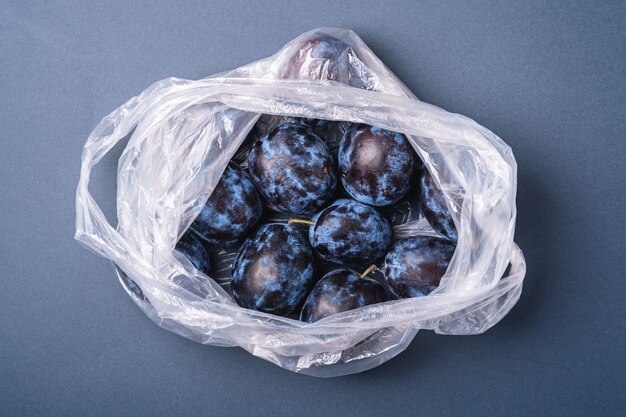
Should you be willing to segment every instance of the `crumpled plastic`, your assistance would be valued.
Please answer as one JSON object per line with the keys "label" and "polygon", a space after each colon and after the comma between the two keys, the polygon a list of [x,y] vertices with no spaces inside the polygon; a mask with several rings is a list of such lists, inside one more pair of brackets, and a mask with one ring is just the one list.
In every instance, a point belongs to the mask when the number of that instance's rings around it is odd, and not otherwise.
{"label": "crumpled plastic", "polygon": [[[498,136],[470,119],[418,100],[351,30],[322,27],[295,38],[273,56],[221,74],[198,80],[170,78],[157,82],[104,118],[90,134],[83,150],[80,178],[76,195],[76,239],[96,253],[111,260],[118,268],[118,275],[137,305],[159,326],[200,343],[217,346],[237,346],[290,371],[322,377],[350,374],[373,368],[401,353],[421,328],[454,335],[482,333],[502,319],[519,299],[526,268],[522,252],[513,240],[516,216],[517,165],[511,150]],[[196,270],[186,258],[174,250],[176,242],[193,221],[212,192],[223,171],[258,122],[278,117],[299,117],[365,123],[404,133],[445,194],[458,234],[457,248],[440,286],[428,296],[391,301],[333,315],[313,324],[238,307],[224,287],[225,280],[211,278]],[[91,171],[120,140],[131,137],[119,161],[117,177],[117,227],[111,226],[88,190]],[[350,47],[341,52],[346,64],[339,66],[311,54],[312,41],[322,35],[339,39]],[[395,227],[396,235],[435,234],[419,213]]]}

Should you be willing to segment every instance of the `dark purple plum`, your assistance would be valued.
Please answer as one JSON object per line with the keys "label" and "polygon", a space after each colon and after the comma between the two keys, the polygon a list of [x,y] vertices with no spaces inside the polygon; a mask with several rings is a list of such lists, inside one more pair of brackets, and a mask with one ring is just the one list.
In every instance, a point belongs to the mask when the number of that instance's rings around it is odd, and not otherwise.
{"label": "dark purple plum", "polygon": [[288,214],[294,214],[313,213],[327,203],[335,191],[337,182],[335,166],[327,146],[313,131],[303,125],[291,123],[286,123],[278,126],[254,144],[248,156],[249,171],[252,179],[270,207]]}
{"label": "dark purple plum", "polygon": [[402,134],[364,124],[352,124],[346,131],[339,147],[339,171],[344,188],[348,194],[358,201],[375,206],[385,206],[395,203],[407,194],[414,179],[414,171],[416,163],[416,157],[413,150],[406,137]]}
{"label": "dark purple plum", "polygon": [[456,246],[448,240],[435,237],[419,236],[396,242],[387,254],[381,271],[391,292],[399,298],[407,298],[423,296],[427,295],[439,286],[441,279],[446,272]]}
{"label": "dark purple plum", "polygon": [[248,175],[235,164],[228,164],[220,180],[196,219],[191,226],[196,233],[210,244],[231,245],[245,237],[252,229],[261,217],[263,209],[263,203]]}
{"label": "dark purple plum", "polygon": [[289,116],[262,114],[247,135],[231,160],[242,166],[247,163],[247,157],[252,146],[261,138],[276,127],[284,123],[299,123],[302,119]]}
{"label": "dark purple plum", "polygon": [[361,66],[353,49],[344,42],[332,36],[324,34],[319,34],[313,38],[304,42],[295,55],[291,57],[282,74],[282,78],[289,79],[314,80],[331,80],[357,87],[362,89],[364,84],[361,74]]}
{"label": "dark purple plum", "polygon": [[233,297],[238,304],[242,307],[283,316],[291,314],[299,307],[310,289],[314,284],[314,270],[312,250],[302,233],[296,228],[289,225],[276,223],[262,225],[257,232],[245,241],[237,254],[233,265],[231,285]]}
{"label": "dark purple plum", "polygon": [[[204,247],[199,239],[191,230],[187,230],[176,244],[175,249],[183,255],[193,264],[195,268],[207,275],[210,270],[210,258]],[[147,302],[149,302],[141,289],[137,283],[129,277],[126,273],[116,266],[116,268],[121,279],[126,288],[141,300]]]}
{"label": "dark purple plum", "polygon": [[446,204],[445,196],[435,183],[432,176],[424,164],[419,171],[419,204],[422,212],[426,219],[436,232],[450,240],[456,241],[458,237],[456,227]]}
{"label": "dark purple plum", "polygon": [[207,275],[209,274],[210,268],[210,259],[202,243],[196,235],[191,230],[187,230],[177,243],[175,249],[182,254],[193,264],[195,268]]}
{"label": "dark purple plum", "polygon": [[331,315],[369,305],[386,301],[386,296],[384,287],[373,279],[363,276],[350,269],[341,268],[329,272],[315,285],[305,302],[299,320],[311,323]]}
{"label": "dark purple plum", "polygon": [[330,150],[336,149],[338,148],[346,128],[347,122],[342,122],[319,119],[297,118],[295,121],[308,127],[323,140]]}
{"label": "dark purple plum", "polygon": [[356,201],[345,199],[337,201],[313,217],[309,232],[311,244],[317,253],[323,258],[332,262],[358,266],[367,265],[374,263],[383,257],[391,244],[392,238],[392,230],[389,221],[374,208]]}

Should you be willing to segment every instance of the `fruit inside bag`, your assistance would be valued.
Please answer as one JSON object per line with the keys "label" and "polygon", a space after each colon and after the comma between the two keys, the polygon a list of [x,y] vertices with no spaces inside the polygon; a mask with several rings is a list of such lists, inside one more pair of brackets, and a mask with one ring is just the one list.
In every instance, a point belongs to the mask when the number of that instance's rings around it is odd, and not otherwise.
{"label": "fruit inside bag", "polygon": [[[509,147],[499,137],[471,120],[418,101],[352,31],[324,27],[299,36],[273,56],[232,71],[196,81],[169,79],[157,83],[106,117],[91,134],[85,147],[77,198],[76,239],[114,263],[120,280],[139,307],[161,327],[202,343],[220,346],[239,346],[286,369],[317,376],[334,376],[358,372],[377,366],[404,350],[420,328],[447,334],[477,334],[496,324],[518,300],[525,271],[523,256],[513,241],[515,218],[516,164]],[[132,134],[118,166],[118,227],[110,226],[88,191],[89,172],[120,139]],[[281,255],[280,273],[262,269],[262,256],[277,257]],[[282,177],[276,174],[282,165],[307,167],[309,171],[287,170]],[[271,280],[282,289],[272,292]],[[329,304],[329,294],[341,301]],[[389,161],[386,166],[375,165],[380,160]]]}

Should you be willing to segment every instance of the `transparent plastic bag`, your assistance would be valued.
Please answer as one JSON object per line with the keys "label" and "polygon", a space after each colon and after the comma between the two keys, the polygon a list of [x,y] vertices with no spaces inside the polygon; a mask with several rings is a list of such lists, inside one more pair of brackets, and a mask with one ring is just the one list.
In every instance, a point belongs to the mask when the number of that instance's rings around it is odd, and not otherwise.
{"label": "transparent plastic bag", "polygon": [[[275,55],[229,72],[194,81],[171,78],[156,83],[103,119],[89,136],[83,151],[81,173],[76,199],[76,240],[120,267],[117,274],[138,306],[159,326],[198,342],[218,346],[237,346],[291,371],[325,377],[355,373],[377,366],[403,351],[420,329],[430,329],[442,334],[478,334],[496,324],[518,301],[526,268],[522,253],[513,241],[516,213],[516,164],[511,150],[498,136],[467,118],[419,101],[376,57],[356,34],[346,29],[322,28],[303,34],[286,45]],[[233,158],[261,115],[361,122],[404,133],[445,194],[458,232],[457,248],[440,286],[428,296],[391,301],[333,315],[313,324],[241,308],[232,299],[222,285],[225,281],[204,275],[174,249],[176,242],[196,217],[219,180],[228,162]],[[117,228],[110,225],[88,190],[91,170],[117,142],[130,135],[130,140],[118,163]],[[350,65],[338,68],[311,52],[312,41],[322,36],[332,36],[350,47],[340,52]],[[397,236],[434,233],[418,212],[394,229]]]}

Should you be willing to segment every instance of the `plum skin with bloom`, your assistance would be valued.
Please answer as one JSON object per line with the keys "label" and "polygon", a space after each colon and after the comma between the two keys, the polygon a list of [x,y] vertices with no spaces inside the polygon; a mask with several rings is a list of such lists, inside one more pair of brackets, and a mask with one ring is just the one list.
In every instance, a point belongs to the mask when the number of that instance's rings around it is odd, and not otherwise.
{"label": "plum skin with bloom", "polygon": [[446,272],[456,247],[454,243],[441,238],[426,236],[419,236],[396,242],[386,255],[384,264],[381,270],[390,291],[399,298],[407,298],[423,296],[427,295],[439,286],[441,279]]}
{"label": "plum skin with bloom", "polygon": [[311,323],[331,315],[369,305],[386,301],[385,289],[376,281],[367,277],[362,277],[354,271],[346,268],[331,270],[318,281],[307,298],[301,311],[300,320]]}
{"label": "plum skin with bloom", "polygon": [[360,88],[364,88],[364,83],[361,72],[361,65],[354,65],[359,62],[355,52],[349,45],[337,38],[329,35],[319,33],[302,44],[296,54],[292,56],[283,70],[281,78],[288,79],[330,80]]}
{"label": "plum skin with bloom", "polygon": [[329,261],[333,262],[359,266],[374,263],[384,256],[392,241],[392,230],[389,221],[378,212],[375,208],[353,200],[343,199],[337,201],[313,217],[314,224],[310,226],[309,235],[312,246],[321,257]]}
{"label": "plum skin with bloom", "polygon": [[246,308],[282,316],[288,315],[297,310],[301,304],[310,288],[314,285],[314,267],[312,251],[306,239],[298,229],[292,226],[280,223],[270,223],[261,226],[255,234],[246,239],[237,254],[232,269],[231,289],[233,297],[240,306]]}
{"label": "plum skin with bloom", "polygon": [[175,249],[182,254],[193,264],[195,268],[207,275],[210,273],[210,258],[199,238],[190,230],[187,230],[177,243]]}
{"label": "plum skin with bloom", "polygon": [[311,130],[303,125],[292,123],[285,123],[276,127],[268,134],[255,143],[248,156],[249,171],[252,179],[269,206],[279,211],[289,214],[300,214],[313,213],[327,203],[335,192],[337,181],[335,164],[325,143]]}
{"label": "plum skin with bloom", "polygon": [[447,205],[444,193],[437,187],[432,176],[424,164],[419,171],[419,205],[422,213],[433,229],[439,234],[452,241],[457,241],[458,236],[457,230]]}
{"label": "plum skin with bloom", "polygon": [[[206,275],[210,272],[210,267],[211,265],[209,256],[204,247],[199,239],[191,230],[187,230],[176,244],[175,249],[187,258],[191,262],[194,267]],[[133,280],[123,271],[116,265],[117,270],[122,281],[126,288],[141,300],[149,303],[149,301],[137,283]]]}
{"label": "plum skin with bloom", "polygon": [[343,187],[350,196],[358,201],[375,206],[385,206],[390,205],[398,201],[406,195],[410,189],[414,178],[414,171],[416,164],[416,157],[412,148],[407,139],[403,134],[364,124],[351,124],[344,134],[339,147],[339,170]]}
{"label": "plum skin with bloom", "polygon": [[246,172],[231,162],[226,168],[221,178],[191,227],[199,236],[210,244],[231,245],[239,241],[249,233],[259,220],[263,211],[263,204],[253,183]]}
{"label": "plum skin with bloom", "polygon": [[341,122],[322,119],[300,118],[295,118],[293,122],[301,124],[309,128],[322,139],[329,149],[338,149],[339,145],[347,127],[347,122]]}

